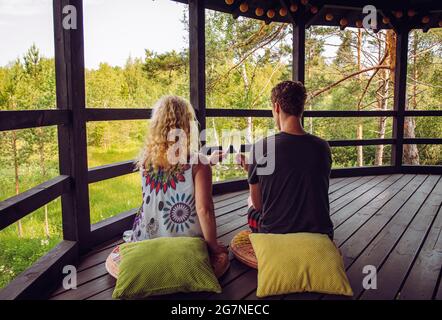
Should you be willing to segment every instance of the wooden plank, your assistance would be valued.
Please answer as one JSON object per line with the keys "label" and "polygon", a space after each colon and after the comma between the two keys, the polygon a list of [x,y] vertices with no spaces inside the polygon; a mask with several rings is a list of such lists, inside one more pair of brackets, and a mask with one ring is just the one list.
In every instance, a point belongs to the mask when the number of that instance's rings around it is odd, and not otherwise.
{"label": "wooden plank", "polygon": [[379,212],[379,210],[404,188],[415,176],[409,175],[404,176],[377,196],[343,223],[339,225],[335,225],[335,233],[334,242],[340,246],[363,225],[375,215]]}
{"label": "wooden plank", "polygon": [[125,120],[139,120],[150,119],[152,113],[152,109],[141,108],[143,109],[127,108],[87,108],[85,111],[85,115],[86,121],[102,121]]}
{"label": "wooden plank", "polygon": [[71,241],[63,241],[36,262],[29,268],[23,272],[13,280],[4,288],[0,292],[0,300],[27,299],[43,299],[48,298],[49,294],[60,282],[63,277],[62,269],[67,265],[75,265],[78,255],[78,247],[76,243]]}
{"label": "wooden plank", "polygon": [[380,194],[389,187],[395,184],[403,175],[393,175],[382,181],[374,187],[366,191],[360,195],[348,205],[339,210],[334,212],[331,216],[332,221],[335,228],[336,228],[343,223],[353,215],[372,201]]}
{"label": "wooden plank", "polygon": [[256,109],[219,109],[207,108],[206,111],[206,117],[261,117],[272,117],[272,112],[271,110],[263,109],[264,110]]}
{"label": "wooden plank", "polygon": [[123,232],[132,228],[134,219],[138,209],[133,209],[117,215],[94,224],[92,224],[89,244],[92,246],[103,242],[110,238],[113,238],[118,236],[122,236]]}
{"label": "wooden plank", "polygon": [[[335,178],[338,179],[342,179],[339,182],[329,186],[329,194],[331,194],[341,189],[347,185],[353,182],[362,178],[362,176],[356,176],[358,177],[342,178]],[[333,180],[335,179],[330,179]]]}
{"label": "wooden plank", "polygon": [[404,138],[403,140],[403,144],[442,144],[442,138]]}
{"label": "wooden plank", "polygon": [[403,173],[412,174],[434,174],[441,175],[442,173],[442,166],[433,165],[435,166],[427,165],[404,165],[400,168]]}
{"label": "wooden plank", "polygon": [[94,280],[95,281],[88,282],[73,290],[66,291],[59,295],[51,297],[51,300],[83,300],[88,298],[107,289],[114,287],[116,282],[115,278],[107,274],[105,275]]}
{"label": "wooden plank", "polygon": [[376,213],[354,232],[348,240],[343,237],[340,237],[337,229],[336,235],[337,241],[341,238],[343,244],[340,243],[340,249],[343,254],[346,265],[350,266],[352,262],[356,259],[371,241],[397,213],[417,191],[418,189],[426,179],[426,176],[417,176],[399,192],[392,197],[391,200],[384,204],[379,204],[380,208]]}
{"label": "wooden plank", "polygon": [[391,157],[391,164],[399,169],[402,165],[403,151],[404,125],[404,112],[406,108],[406,84],[408,52],[408,37],[409,29],[401,28],[396,31],[396,44],[395,49],[396,63],[394,73],[394,104],[393,109],[397,112],[397,116],[393,120],[393,130],[392,135],[396,140],[396,145],[392,148]]}
{"label": "wooden plank", "polygon": [[[377,269],[381,268],[383,263],[412,220],[435,185],[439,178],[435,176],[429,176],[416,192],[378,234],[372,238],[368,245],[359,257],[356,258],[354,262],[347,271],[348,276],[354,292],[355,297],[359,297],[363,293],[362,280],[365,275],[362,272],[363,267],[367,265],[374,265]],[[342,250],[345,258],[349,256]]]}
{"label": "wooden plank", "polygon": [[[336,201],[342,197],[347,195],[347,196],[351,195],[352,191],[364,185],[370,181],[376,178],[375,176],[367,176],[365,177],[360,178],[362,179],[353,180],[355,181],[349,184],[348,184],[343,188],[329,195],[329,200],[330,204],[331,204]],[[378,179],[383,177],[381,175]]]}
{"label": "wooden plank", "polygon": [[217,218],[217,221],[219,221],[221,217],[233,211],[237,211],[238,210],[243,209],[248,206],[247,198],[249,197],[242,197],[242,198],[235,202],[229,205],[216,209],[215,210],[215,214]]}
{"label": "wooden plank", "polygon": [[223,291],[221,293],[212,295],[207,300],[221,300],[225,299],[234,300],[238,300],[242,299],[248,295],[254,290],[256,289],[257,279],[257,270],[253,269],[250,269],[243,274],[234,281],[223,287]]}
{"label": "wooden plank", "polygon": [[22,111],[0,111],[0,131],[13,130],[31,128],[48,126],[69,124],[70,120],[70,116],[69,111],[65,110],[24,110]]}
{"label": "wooden plank", "polygon": [[[440,207],[441,199],[438,203],[433,200],[434,206],[427,209],[432,210],[439,206],[437,217],[432,224],[424,243],[413,265],[397,298],[403,300],[407,300],[411,299],[416,300],[431,300],[440,276],[442,261],[442,239],[441,235],[442,227],[442,208]],[[440,199],[442,195],[440,188],[442,182],[440,179],[438,189],[435,188],[430,196],[431,197]],[[418,226],[413,223],[410,227],[414,231]],[[385,266],[381,269],[384,270]]]}
{"label": "wooden plank", "polygon": [[331,215],[340,210],[351,203],[360,196],[364,193],[372,189],[377,185],[389,177],[390,176],[378,176],[374,178],[355,189],[351,191],[351,193],[337,199],[330,204],[330,211]]}
{"label": "wooden plank", "polygon": [[[189,14],[189,47],[190,81],[190,100],[192,105],[195,110],[197,119],[199,123],[199,127],[200,131],[206,129],[206,105],[206,85],[205,62],[205,13],[204,0],[189,0],[188,4]],[[205,138],[202,138],[202,144],[205,145]]]}
{"label": "wooden plank", "polygon": [[403,173],[400,170],[393,166],[373,166],[369,167],[361,167],[341,168],[331,169],[331,178],[346,177],[358,176],[381,175]]}
{"label": "wooden plank", "polygon": [[[230,222],[220,226],[217,231],[218,236],[221,237],[231,232],[240,228],[247,224],[247,219],[245,216],[241,216],[236,219]],[[245,212],[248,210],[244,207],[242,210]]]}
{"label": "wooden plank", "polygon": [[332,186],[339,182],[343,181],[345,178],[333,178],[335,179],[330,179],[329,184],[329,186]]}
{"label": "wooden plank", "polygon": [[[379,117],[389,117],[397,115],[396,111],[391,110],[379,111],[358,111],[336,110],[306,110],[304,113],[304,117],[321,118],[340,118]],[[206,117],[248,117],[263,118],[272,117],[272,112],[268,109],[227,109],[208,108],[206,111]]]}
{"label": "wooden plank", "polygon": [[242,178],[238,179],[234,179],[226,181],[213,183],[213,194],[217,194],[222,193],[239,191],[244,190],[248,188],[248,184],[246,179],[240,179]]}
{"label": "wooden plank", "polygon": [[304,15],[299,13],[300,11],[299,9],[296,17],[297,23],[292,25],[293,34],[292,35],[292,80],[295,81],[305,82],[305,20]]}
{"label": "wooden plank", "polygon": [[230,198],[234,198],[238,196],[243,195],[248,193],[248,190],[242,190],[240,191],[233,192],[231,193],[225,193],[213,196],[213,200],[215,205],[218,204],[229,204],[230,202],[229,203]]}
{"label": "wooden plank", "polygon": [[65,193],[70,191],[71,187],[71,180],[69,176],[63,175],[58,176],[24,192],[0,202],[0,230],[3,229],[34,211]]}
{"label": "wooden plank", "polygon": [[[88,247],[90,231],[90,214],[88,184],[87,143],[85,115],[84,117],[85,105],[84,42],[83,31],[83,0],[53,0],[53,7],[56,87],[56,96],[57,108],[61,110],[68,110],[71,115],[71,122],[67,125],[58,126],[59,164],[60,174],[71,176],[74,182],[71,192],[63,195],[61,200],[62,204],[62,214],[63,236],[65,240],[78,241],[80,252],[84,252]],[[64,29],[63,24],[64,15],[63,8],[68,5],[73,5],[76,9],[77,24],[75,29]]]}
{"label": "wooden plank", "polygon": [[243,212],[247,212],[248,208],[245,207],[247,206],[242,206],[244,207],[236,208],[235,210],[228,213],[219,217],[218,216],[216,220],[217,226],[218,228],[232,222],[232,221],[237,219],[239,215],[241,217],[243,213]]}
{"label": "wooden plank", "polygon": [[356,140],[329,140],[328,142],[331,147],[335,147],[356,146],[361,146],[380,145],[388,145],[396,143],[396,139],[364,139],[358,140],[360,139]]}
{"label": "wooden plank", "polygon": [[134,160],[127,160],[129,161],[124,161],[116,163],[109,164],[92,168],[88,170],[88,183],[93,183],[108,179],[114,178],[120,176],[136,172],[134,165]]}
{"label": "wooden plank", "polygon": [[442,110],[405,110],[404,112],[404,116],[407,117],[418,117],[429,116],[431,117],[442,116]]}
{"label": "wooden plank", "polygon": [[[389,299],[395,299],[406,276],[409,270],[412,266],[424,240],[430,230],[442,202],[442,182],[439,177],[438,182],[416,214],[407,226],[405,231],[382,265],[381,269],[377,273],[378,286],[382,286],[382,290],[367,290],[362,294],[361,299],[380,299],[384,300]],[[430,290],[433,291],[437,280],[430,285]],[[437,277],[440,271],[440,264],[436,274]]]}

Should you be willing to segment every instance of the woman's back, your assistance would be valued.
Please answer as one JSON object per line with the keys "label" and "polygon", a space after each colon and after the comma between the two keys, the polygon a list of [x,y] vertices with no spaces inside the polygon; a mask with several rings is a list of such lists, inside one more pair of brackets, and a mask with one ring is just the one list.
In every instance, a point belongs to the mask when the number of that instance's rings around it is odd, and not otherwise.
{"label": "woman's back", "polygon": [[141,178],[143,198],[143,203],[139,211],[136,216],[132,230],[131,241],[137,241],[159,237],[190,236],[202,236],[202,231],[195,207],[195,203],[193,173],[191,165],[180,165],[173,169],[168,171],[160,169],[155,170],[151,167],[147,169],[141,168]]}

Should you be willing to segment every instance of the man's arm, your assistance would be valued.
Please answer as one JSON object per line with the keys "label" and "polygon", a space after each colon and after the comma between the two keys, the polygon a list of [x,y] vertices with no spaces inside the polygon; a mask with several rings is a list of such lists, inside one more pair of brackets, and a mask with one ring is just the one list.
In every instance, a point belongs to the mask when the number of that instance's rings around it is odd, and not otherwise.
{"label": "man's arm", "polygon": [[250,194],[252,205],[255,209],[255,210],[260,211],[262,208],[262,201],[260,184],[258,183],[254,183],[256,184],[249,184]]}

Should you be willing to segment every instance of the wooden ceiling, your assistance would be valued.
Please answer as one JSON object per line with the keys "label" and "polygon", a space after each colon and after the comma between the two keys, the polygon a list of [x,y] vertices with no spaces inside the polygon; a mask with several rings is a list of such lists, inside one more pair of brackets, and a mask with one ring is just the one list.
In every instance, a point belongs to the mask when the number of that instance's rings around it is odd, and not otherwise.
{"label": "wooden ceiling", "polygon": [[[267,23],[276,22],[293,23],[297,24],[304,20],[307,28],[312,25],[333,26],[340,26],[342,30],[346,27],[362,27],[362,22],[365,15],[361,9],[366,5],[374,5],[377,10],[377,30],[404,27],[412,29],[422,29],[426,31],[432,28],[442,27],[442,0],[323,0],[205,0],[205,8],[232,14],[235,18],[242,16],[262,20]],[[174,0],[181,2],[187,3],[187,0]]]}

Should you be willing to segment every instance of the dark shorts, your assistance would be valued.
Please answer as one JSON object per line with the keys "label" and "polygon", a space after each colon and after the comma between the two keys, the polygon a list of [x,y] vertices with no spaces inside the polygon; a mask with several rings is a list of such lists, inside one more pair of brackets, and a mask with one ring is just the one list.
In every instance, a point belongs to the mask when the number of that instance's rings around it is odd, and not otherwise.
{"label": "dark shorts", "polygon": [[258,232],[259,226],[260,224],[261,212],[256,210],[252,207],[249,207],[247,214],[248,218],[248,225],[252,232]]}

